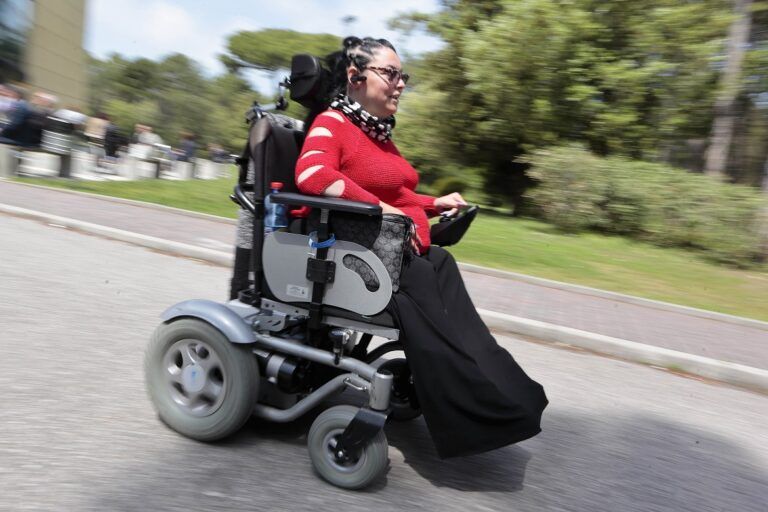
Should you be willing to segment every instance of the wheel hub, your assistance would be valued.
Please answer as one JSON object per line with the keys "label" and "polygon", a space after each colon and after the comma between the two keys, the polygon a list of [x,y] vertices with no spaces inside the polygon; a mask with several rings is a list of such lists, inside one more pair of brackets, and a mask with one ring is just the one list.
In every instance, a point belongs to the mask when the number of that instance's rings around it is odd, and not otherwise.
{"label": "wheel hub", "polygon": [[185,367],[182,372],[182,385],[187,392],[197,393],[203,389],[207,380],[206,372],[202,367],[196,364],[193,364]]}
{"label": "wheel hub", "polygon": [[201,417],[210,415],[217,411],[223,402],[227,392],[223,365],[217,353],[206,343],[200,340],[192,339],[182,339],[173,344],[167,351],[164,357],[163,365],[169,393],[176,405],[188,414]]}
{"label": "wheel hub", "polygon": [[327,438],[326,444],[328,451],[336,465],[345,468],[356,466],[360,460],[360,453],[352,453],[341,448],[339,441],[342,433],[336,433]]}

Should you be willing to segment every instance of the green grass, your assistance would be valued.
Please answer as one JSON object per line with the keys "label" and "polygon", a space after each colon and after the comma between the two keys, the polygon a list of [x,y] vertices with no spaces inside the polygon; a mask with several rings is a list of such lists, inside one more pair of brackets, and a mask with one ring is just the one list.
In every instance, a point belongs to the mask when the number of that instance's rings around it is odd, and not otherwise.
{"label": "green grass", "polygon": [[156,180],[152,179],[131,181],[85,181],[50,178],[14,178],[18,182],[60,188],[148,202],[225,217],[235,218],[238,207],[228,199],[236,182],[236,172],[233,165],[230,179],[204,180]]}
{"label": "green grass", "polygon": [[495,216],[479,216],[461,243],[451,250],[459,260],[486,266],[668,302],[768,321],[768,271],[764,268],[756,270],[739,270],[717,265],[705,260],[697,253],[680,249],[663,248],[621,237],[596,234],[566,235],[549,225],[538,221]]}
{"label": "green grass", "polygon": [[[705,260],[696,253],[679,249],[667,249],[620,237],[595,234],[567,235],[542,222],[496,215],[481,212],[462,242],[451,250],[460,261],[694,307],[768,321],[768,269],[738,270],[716,265]],[[125,182],[89,182],[41,179],[20,179],[16,181],[64,188],[150,202],[227,217],[236,217],[236,206],[228,200],[234,181],[234,173],[232,179],[179,181],[149,180]]]}

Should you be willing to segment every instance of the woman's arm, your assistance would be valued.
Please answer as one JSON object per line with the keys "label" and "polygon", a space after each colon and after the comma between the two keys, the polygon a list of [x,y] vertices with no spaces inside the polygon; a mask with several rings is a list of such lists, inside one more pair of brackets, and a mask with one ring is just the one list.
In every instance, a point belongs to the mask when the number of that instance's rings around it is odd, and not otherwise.
{"label": "woman's arm", "polygon": [[296,165],[295,173],[297,186],[301,192],[313,195],[322,195],[377,204],[381,203],[379,198],[364,189],[340,171],[343,156],[356,150],[357,140],[353,131],[346,129],[345,123],[349,123],[340,112],[329,110],[317,116],[309,130]]}
{"label": "woman's arm", "polygon": [[429,218],[439,215],[440,211],[436,209],[435,204],[436,197],[428,195],[414,193],[419,204],[420,204]]}

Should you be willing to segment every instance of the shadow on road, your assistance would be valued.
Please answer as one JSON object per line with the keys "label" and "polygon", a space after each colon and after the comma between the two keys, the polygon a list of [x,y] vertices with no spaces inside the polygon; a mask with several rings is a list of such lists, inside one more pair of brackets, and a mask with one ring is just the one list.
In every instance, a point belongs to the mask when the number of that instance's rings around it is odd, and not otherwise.
{"label": "shadow on road", "polygon": [[[351,492],[334,488],[313,475],[305,449],[306,435],[316,411],[290,424],[272,424],[252,419],[241,432],[224,442],[203,445],[171,434],[158,422],[156,440],[168,446],[120,468],[93,488],[92,503],[102,510],[206,510],[210,509],[245,510],[258,504],[266,510],[273,507],[310,510],[312,501],[322,506],[339,499],[352,510],[411,508],[465,510],[468,504],[490,510],[537,511],[541,510],[638,511],[654,510],[687,511],[766,511],[764,499],[768,492],[768,473],[763,456],[750,454],[737,441],[720,434],[651,415],[583,415],[554,411],[546,414],[542,434],[519,445],[474,456],[439,460],[423,419],[386,425],[389,445],[403,454],[403,464],[393,449],[389,476],[365,491]],[[407,474],[410,467],[424,482]]]}
{"label": "shadow on road", "polygon": [[518,446],[511,446],[477,455],[441,460],[438,456],[423,418],[409,422],[388,424],[386,431],[389,443],[400,450],[404,456],[404,462],[433,485],[439,487],[446,487],[462,491],[489,492],[515,492],[522,489],[527,465],[531,457],[528,451]]}

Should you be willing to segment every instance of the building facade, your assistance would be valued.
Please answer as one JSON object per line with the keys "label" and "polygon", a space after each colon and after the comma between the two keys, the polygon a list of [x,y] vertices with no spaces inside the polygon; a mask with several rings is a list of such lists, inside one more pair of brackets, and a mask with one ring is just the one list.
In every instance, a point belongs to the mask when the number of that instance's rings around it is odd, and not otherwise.
{"label": "building facade", "polygon": [[33,4],[32,0],[0,0],[0,82],[20,81],[24,80],[23,62],[24,58],[24,49],[27,43],[32,24]]}
{"label": "building facade", "polygon": [[48,92],[57,96],[61,106],[72,106],[84,109],[87,103],[87,58],[83,46],[83,38],[85,18],[85,0],[0,0],[0,82],[19,82],[31,90]]}

